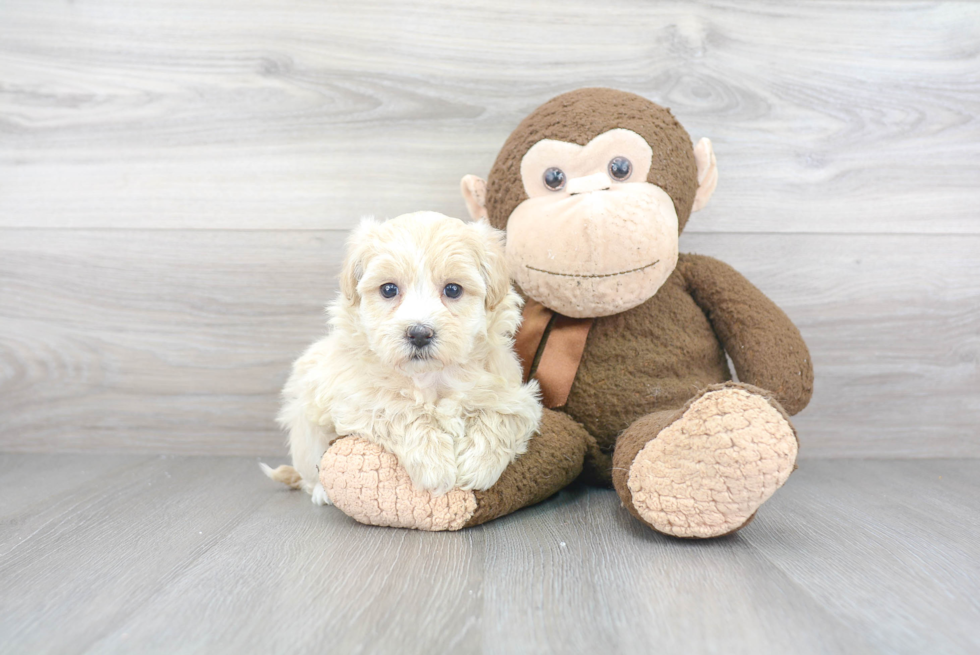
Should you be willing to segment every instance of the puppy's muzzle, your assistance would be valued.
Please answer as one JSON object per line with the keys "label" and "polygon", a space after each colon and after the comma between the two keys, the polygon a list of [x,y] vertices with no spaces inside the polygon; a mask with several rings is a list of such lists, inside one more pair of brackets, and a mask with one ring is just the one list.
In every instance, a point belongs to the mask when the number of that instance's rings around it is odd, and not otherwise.
{"label": "puppy's muzzle", "polygon": [[435,336],[435,331],[430,327],[420,324],[416,324],[409,327],[406,333],[406,339],[417,349],[422,349],[426,347],[431,343]]}

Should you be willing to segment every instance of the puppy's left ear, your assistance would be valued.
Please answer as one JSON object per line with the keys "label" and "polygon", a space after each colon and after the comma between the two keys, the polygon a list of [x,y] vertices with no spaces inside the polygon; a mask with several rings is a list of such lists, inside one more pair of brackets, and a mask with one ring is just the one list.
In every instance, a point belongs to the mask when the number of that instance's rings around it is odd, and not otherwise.
{"label": "puppy's left ear", "polygon": [[352,305],[357,304],[360,300],[357,287],[364,272],[365,261],[377,228],[381,224],[369,217],[361,220],[359,224],[350,234],[347,241],[344,261],[341,268],[340,279],[340,287],[343,297]]}
{"label": "puppy's left ear", "polygon": [[479,270],[487,288],[486,297],[486,306],[488,311],[493,311],[506,299],[511,290],[508,265],[506,260],[504,242],[505,234],[501,231],[494,228],[485,220],[481,220],[469,224],[477,234],[480,245],[476,248]]}

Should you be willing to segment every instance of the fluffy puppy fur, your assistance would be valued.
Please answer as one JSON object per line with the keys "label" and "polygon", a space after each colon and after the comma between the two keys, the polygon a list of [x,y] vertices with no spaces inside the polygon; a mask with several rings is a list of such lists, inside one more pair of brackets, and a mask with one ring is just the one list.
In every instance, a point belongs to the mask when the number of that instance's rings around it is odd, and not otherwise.
{"label": "fluffy puppy fur", "polygon": [[440,495],[453,488],[488,489],[526,446],[542,418],[537,383],[521,384],[522,369],[512,348],[523,302],[510,285],[501,232],[484,223],[467,223],[432,212],[416,212],[381,223],[366,218],[351,234],[340,278],[340,296],[328,307],[330,334],[312,345],[295,363],[284,391],[279,423],[288,431],[293,467],[263,468],[272,478],[309,492],[317,505],[330,502],[318,480],[318,463],[331,442],[339,436],[355,435],[368,439],[396,455],[416,486]]}

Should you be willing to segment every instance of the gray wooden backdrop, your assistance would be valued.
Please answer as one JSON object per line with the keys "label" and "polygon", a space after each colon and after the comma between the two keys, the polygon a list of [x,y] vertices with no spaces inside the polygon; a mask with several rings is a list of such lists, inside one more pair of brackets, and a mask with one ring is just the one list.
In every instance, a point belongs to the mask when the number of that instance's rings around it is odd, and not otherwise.
{"label": "gray wooden backdrop", "polygon": [[345,231],[362,215],[391,216],[423,208],[463,216],[457,181],[465,172],[485,175],[506,135],[535,105],[579,86],[606,85],[637,92],[672,108],[694,137],[709,136],[715,144],[722,179],[710,206],[691,220],[681,249],[714,255],[733,264],[788,311],[810,344],[816,367],[816,397],[797,421],[805,456],[980,456],[980,4],[950,2],[615,2],[531,0],[409,3],[294,0],[3,0],[0,4],[0,449],[19,451],[87,450],[274,455],[285,451],[272,419],[290,360],[323,331],[322,305],[332,296]]}

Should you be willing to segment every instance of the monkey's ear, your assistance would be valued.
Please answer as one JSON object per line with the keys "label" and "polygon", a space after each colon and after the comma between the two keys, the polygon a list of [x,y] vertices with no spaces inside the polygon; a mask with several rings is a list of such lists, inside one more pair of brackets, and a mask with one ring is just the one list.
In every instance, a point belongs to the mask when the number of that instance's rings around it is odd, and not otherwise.
{"label": "monkey's ear", "polygon": [[694,149],[695,158],[697,166],[697,174],[698,186],[691,212],[699,211],[707,204],[717,185],[718,175],[716,161],[711,142],[708,138],[701,138]]}
{"label": "monkey's ear", "polygon": [[357,304],[360,299],[357,289],[360,280],[364,273],[365,260],[376,230],[380,223],[370,217],[365,217],[350,234],[346,243],[346,251],[340,274],[340,288],[343,296],[352,305]]}
{"label": "monkey's ear", "polygon": [[485,205],[486,199],[486,181],[479,177],[474,175],[465,175],[461,180],[460,186],[462,194],[471,218],[475,221],[487,218],[487,213]]}

